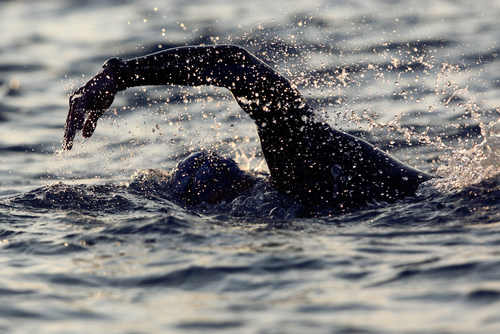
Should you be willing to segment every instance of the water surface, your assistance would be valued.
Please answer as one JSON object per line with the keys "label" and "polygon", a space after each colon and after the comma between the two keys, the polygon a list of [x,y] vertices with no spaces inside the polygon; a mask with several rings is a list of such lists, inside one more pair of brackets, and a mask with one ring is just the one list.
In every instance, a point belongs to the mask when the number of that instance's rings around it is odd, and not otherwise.
{"label": "water surface", "polygon": [[[287,1],[114,1],[0,1],[0,262],[0,331],[8,333],[202,333],[497,333],[500,328],[500,181],[498,174],[500,83],[500,5],[495,1]],[[409,164],[445,176],[439,182],[420,188],[418,195],[393,204],[376,203],[358,210],[310,218],[297,218],[294,204],[265,187],[227,204],[184,207],[164,197],[157,177],[144,178],[143,169],[170,170],[180,159],[199,149],[211,150],[236,159],[245,170],[266,172],[254,124],[222,88],[136,87],[120,94],[91,139],[78,138],[71,153],[59,153],[68,105],[68,94],[98,72],[103,62],[114,55],[125,59],[179,45],[225,43],[244,46],[291,79],[315,108],[334,126],[361,136]]]}

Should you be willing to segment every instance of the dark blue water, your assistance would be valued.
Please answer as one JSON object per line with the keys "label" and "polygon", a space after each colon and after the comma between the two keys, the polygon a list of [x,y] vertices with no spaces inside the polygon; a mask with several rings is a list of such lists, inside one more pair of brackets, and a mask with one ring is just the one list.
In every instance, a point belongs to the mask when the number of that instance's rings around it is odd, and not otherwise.
{"label": "dark blue water", "polygon": [[[0,332],[11,333],[407,333],[497,333],[500,329],[500,142],[500,45],[500,5],[495,1],[342,1],[334,2],[302,1],[172,1],[2,1],[0,6]],[[267,172],[254,125],[223,88],[138,87],[119,94],[91,139],[77,138],[73,151],[60,153],[69,93],[89,79],[113,55],[125,59],[179,45],[224,43],[243,45],[293,81],[315,109],[334,126],[359,135],[411,165],[445,176],[437,182],[422,185],[417,196],[390,204],[378,202],[354,211],[300,219],[299,204],[278,194],[264,182],[236,200],[215,205],[181,206],[166,195],[164,177],[180,159],[199,149],[211,150],[235,159],[245,171]]]}

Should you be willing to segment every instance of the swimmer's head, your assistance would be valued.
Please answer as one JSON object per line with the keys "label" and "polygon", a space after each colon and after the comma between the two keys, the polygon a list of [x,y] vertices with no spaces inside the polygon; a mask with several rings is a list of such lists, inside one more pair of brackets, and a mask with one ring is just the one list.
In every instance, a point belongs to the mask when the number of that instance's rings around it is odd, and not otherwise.
{"label": "swimmer's head", "polygon": [[212,204],[220,202],[224,200],[232,200],[243,190],[249,187],[253,182],[249,181],[249,177],[240,169],[234,160],[222,157],[215,154],[210,154],[203,152],[196,152],[179,162],[172,172],[172,183],[171,192],[174,197],[181,200],[187,204],[194,205],[204,202]]}

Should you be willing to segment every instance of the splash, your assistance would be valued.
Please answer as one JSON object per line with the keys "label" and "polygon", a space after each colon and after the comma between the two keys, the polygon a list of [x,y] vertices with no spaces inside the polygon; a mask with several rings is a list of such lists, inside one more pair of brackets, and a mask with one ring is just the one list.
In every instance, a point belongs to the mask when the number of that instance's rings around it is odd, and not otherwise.
{"label": "splash", "polygon": [[439,167],[436,173],[446,178],[443,180],[434,181],[434,187],[439,190],[456,189],[480,182],[487,179],[500,176],[500,118],[496,121],[492,121],[488,123],[480,123],[481,133],[483,141],[469,149],[463,148],[454,149],[451,155],[441,157],[447,163]]}
{"label": "splash", "polygon": [[[254,148],[251,152],[247,152],[240,148],[236,149],[235,147],[234,154],[234,159],[242,170],[252,172],[256,174],[268,174],[269,172],[265,159],[261,155],[259,158],[257,151],[258,150]],[[237,146],[234,143],[233,146]]]}

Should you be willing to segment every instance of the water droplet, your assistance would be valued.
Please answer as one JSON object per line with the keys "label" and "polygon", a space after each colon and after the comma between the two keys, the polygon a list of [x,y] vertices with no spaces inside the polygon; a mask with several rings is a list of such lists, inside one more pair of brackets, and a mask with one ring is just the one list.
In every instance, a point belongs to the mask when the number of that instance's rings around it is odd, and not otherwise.
{"label": "water droplet", "polygon": [[342,167],[339,165],[333,165],[331,168],[331,173],[334,178],[335,178],[339,177],[342,171]]}

